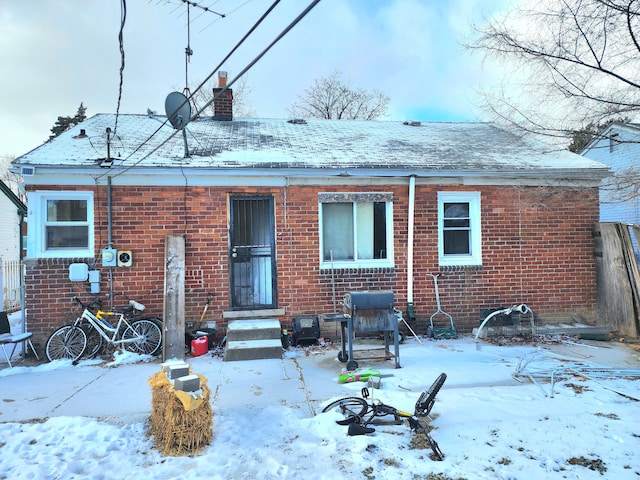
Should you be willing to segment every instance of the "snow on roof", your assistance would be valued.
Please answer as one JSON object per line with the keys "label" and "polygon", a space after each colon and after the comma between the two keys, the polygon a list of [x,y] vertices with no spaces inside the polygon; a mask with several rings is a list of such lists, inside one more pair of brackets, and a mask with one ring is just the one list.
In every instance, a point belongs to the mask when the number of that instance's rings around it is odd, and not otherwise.
{"label": "snow on roof", "polygon": [[[281,119],[235,119],[231,121],[216,121],[206,117],[192,121],[185,128],[190,157],[185,159],[185,144],[182,132],[174,130],[163,116],[126,114],[118,117],[117,132],[110,134],[110,154],[115,166],[133,169],[155,167],[205,168],[212,171],[234,169],[320,169],[348,169],[389,170],[421,174],[451,172],[457,175],[470,174],[534,174],[573,173],[579,177],[599,178],[607,171],[604,165],[551,145],[518,136],[491,123],[458,123],[327,120],[310,119],[302,122],[294,122]],[[97,114],[63,134],[18,158],[13,164],[81,169],[96,169],[107,156],[107,128],[114,129],[115,114]]]}

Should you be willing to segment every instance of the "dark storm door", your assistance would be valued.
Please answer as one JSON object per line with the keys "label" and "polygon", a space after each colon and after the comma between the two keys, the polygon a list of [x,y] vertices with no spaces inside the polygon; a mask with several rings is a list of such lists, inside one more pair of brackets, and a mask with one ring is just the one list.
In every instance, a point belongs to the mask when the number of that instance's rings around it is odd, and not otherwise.
{"label": "dark storm door", "polygon": [[242,197],[238,196],[230,199],[231,210],[230,215],[230,245],[231,303],[232,309],[239,310],[277,308],[277,300],[273,197]]}

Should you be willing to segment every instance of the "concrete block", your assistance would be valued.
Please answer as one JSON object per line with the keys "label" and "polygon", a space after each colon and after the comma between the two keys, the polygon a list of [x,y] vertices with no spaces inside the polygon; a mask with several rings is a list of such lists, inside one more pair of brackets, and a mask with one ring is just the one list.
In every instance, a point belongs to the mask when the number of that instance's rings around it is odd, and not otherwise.
{"label": "concrete block", "polygon": [[200,376],[192,374],[180,377],[175,379],[174,387],[176,391],[177,390],[188,392],[192,392],[196,391],[200,389]]}
{"label": "concrete block", "polygon": [[189,364],[183,363],[163,363],[163,369],[169,379],[170,380],[174,380],[180,377],[182,377],[190,374],[190,368]]}

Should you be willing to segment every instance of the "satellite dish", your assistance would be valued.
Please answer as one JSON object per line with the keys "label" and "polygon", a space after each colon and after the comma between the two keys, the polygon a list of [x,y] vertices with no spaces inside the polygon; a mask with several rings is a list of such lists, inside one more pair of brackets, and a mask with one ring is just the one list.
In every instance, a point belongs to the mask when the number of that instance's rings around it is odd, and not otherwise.
{"label": "satellite dish", "polygon": [[189,102],[184,94],[177,92],[172,92],[166,97],[165,104],[165,109],[167,117],[173,128],[178,129],[182,128],[187,123],[191,116],[191,107]]}

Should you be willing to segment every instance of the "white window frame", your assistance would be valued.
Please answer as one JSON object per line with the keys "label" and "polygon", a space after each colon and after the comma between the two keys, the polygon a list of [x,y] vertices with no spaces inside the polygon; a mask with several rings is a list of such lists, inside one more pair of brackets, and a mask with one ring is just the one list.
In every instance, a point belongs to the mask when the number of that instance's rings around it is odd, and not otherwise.
{"label": "white window frame", "polygon": [[[438,253],[440,266],[477,266],[482,265],[481,198],[480,192],[438,192]],[[470,229],[470,241],[469,243],[471,252],[468,254],[444,254],[444,203],[469,203]]]}
{"label": "white window frame", "polygon": [[[27,255],[32,258],[94,258],[94,197],[93,192],[83,191],[38,191],[28,193],[28,210]],[[47,200],[85,200],[87,204],[87,219],[84,223],[88,228],[88,243],[87,248],[52,249],[46,249]]]}
{"label": "white window frame", "polygon": [[[387,198],[372,200],[369,196],[374,194],[344,193],[346,194],[322,194],[318,205],[319,217],[319,236],[320,242],[319,255],[320,269],[343,268],[394,268],[394,237],[393,232],[394,228],[393,205],[393,201]],[[364,259],[344,260],[325,260],[323,254],[324,250],[323,227],[323,204],[334,203],[350,203],[355,204],[364,202],[368,203],[372,201],[385,202],[386,234],[387,259]],[[322,195],[335,195],[339,200],[332,201],[323,201]],[[357,255],[357,232],[354,232],[354,255]],[[357,224],[357,207],[354,207],[354,224]],[[379,194],[388,197],[392,197],[392,194]],[[345,199],[339,199],[340,195],[344,195]]]}

